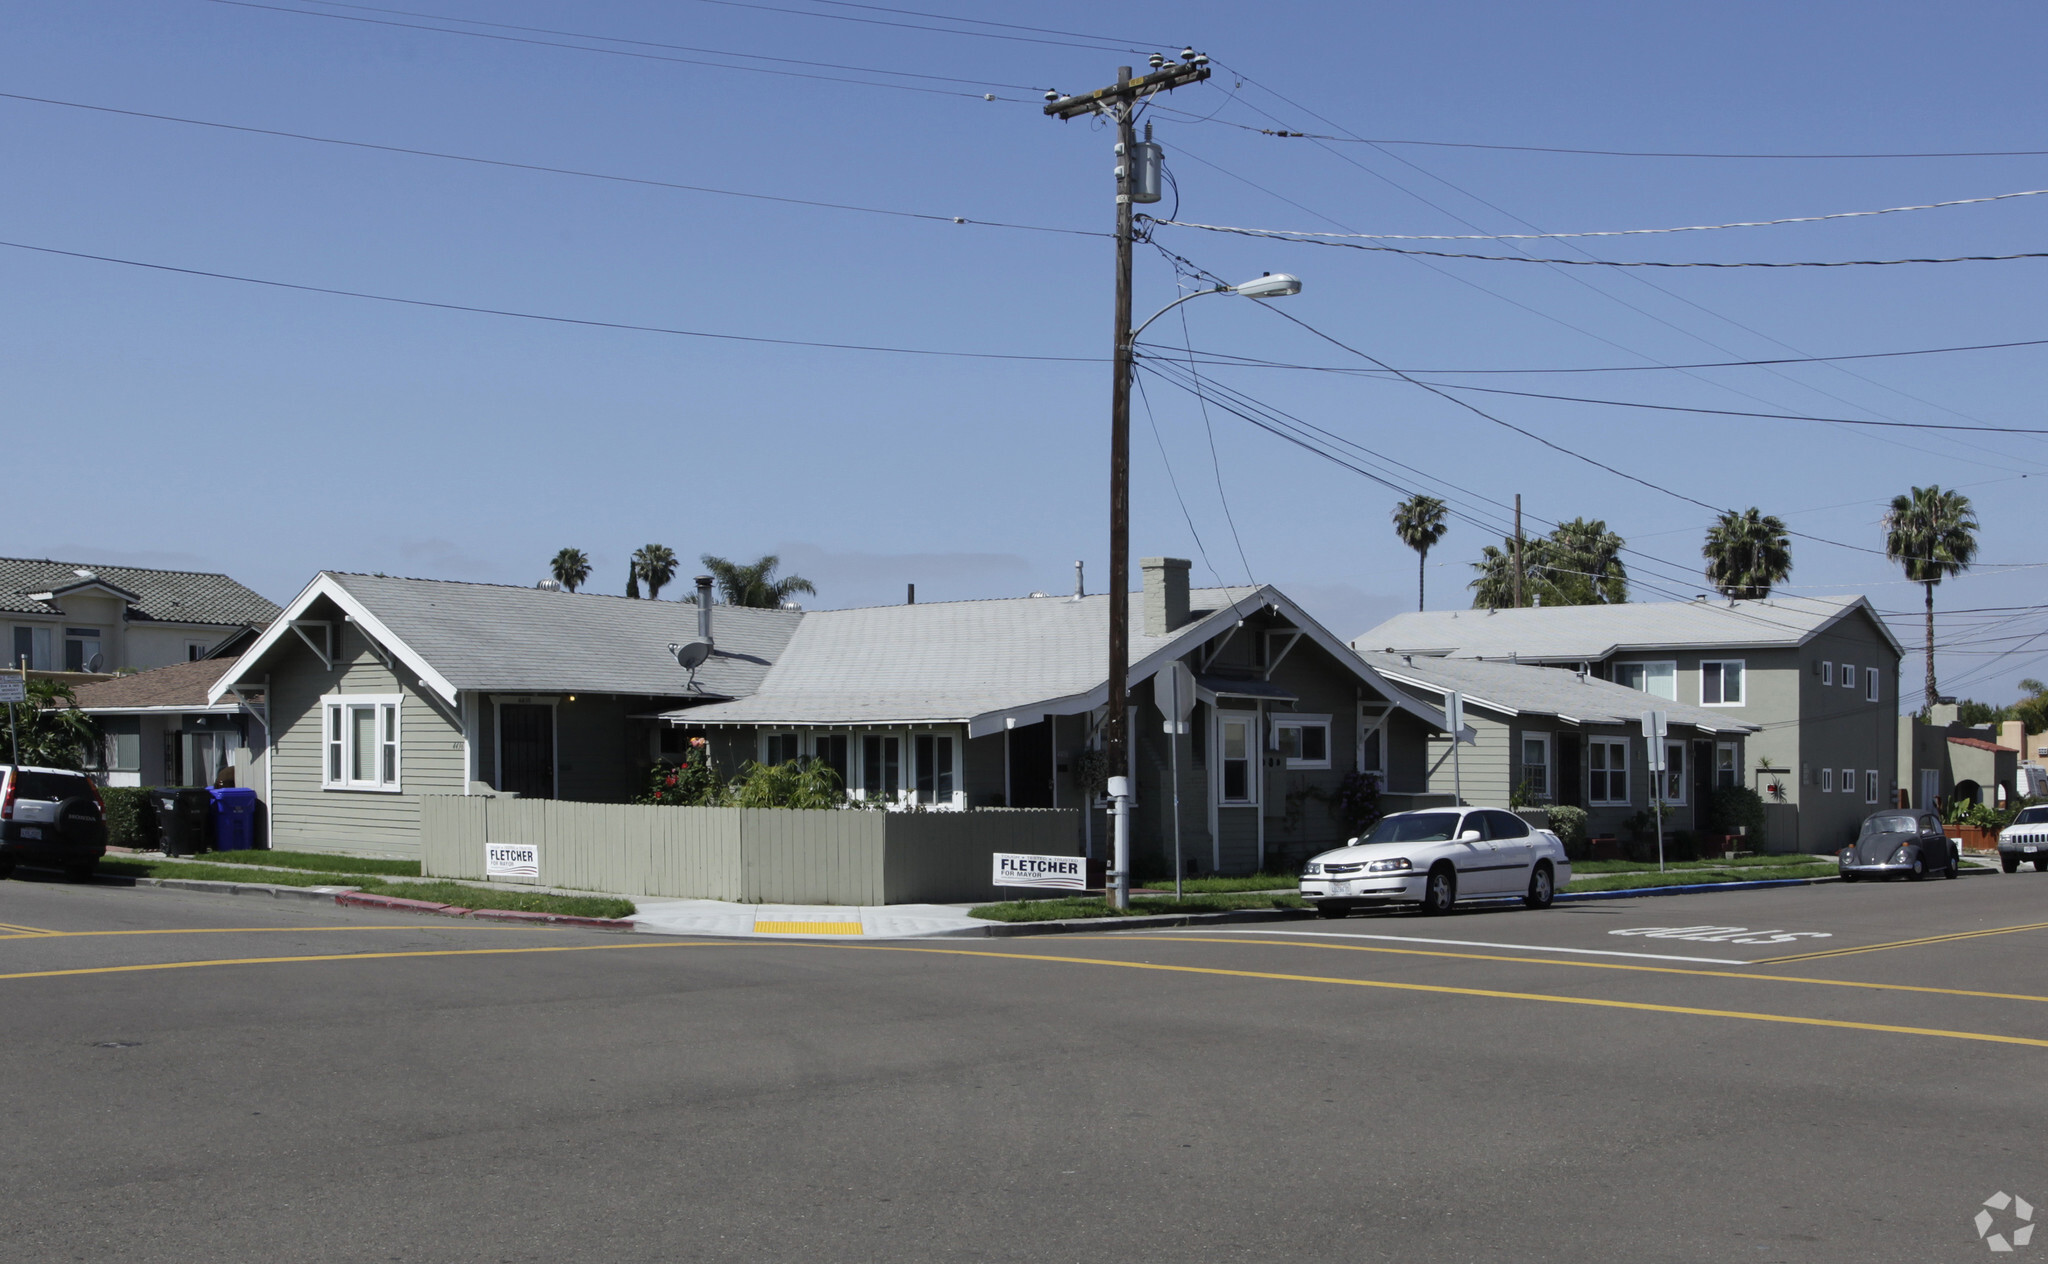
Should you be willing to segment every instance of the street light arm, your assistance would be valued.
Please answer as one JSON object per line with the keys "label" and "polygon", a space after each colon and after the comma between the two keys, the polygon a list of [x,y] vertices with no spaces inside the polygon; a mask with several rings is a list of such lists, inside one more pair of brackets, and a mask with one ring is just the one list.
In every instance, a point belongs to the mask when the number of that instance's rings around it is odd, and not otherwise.
{"label": "street light arm", "polygon": [[1165,306],[1137,327],[1130,336],[1128,345],[1134,346],[1139,336],[1152,323],[1165,314],[1181,304],[1196,298],[1212,294],[1233,292],[1234,287],[1224,284],[1218,284],[1212,288],[1195,291],[1182,296]]}

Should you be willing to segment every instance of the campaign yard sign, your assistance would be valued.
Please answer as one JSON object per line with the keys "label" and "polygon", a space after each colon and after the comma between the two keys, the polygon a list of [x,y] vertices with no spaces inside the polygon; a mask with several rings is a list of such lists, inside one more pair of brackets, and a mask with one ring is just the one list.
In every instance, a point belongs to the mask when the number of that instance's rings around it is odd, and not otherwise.
{"label": "campaign yard sign", "polygon": [[1046,887],[1079,891],[1086,889],[1086,862],[1082,857],[1000,853],[993,853],[993,884],[999,887]]}
{"label": "campaign yard sign", "polygon": [[538,847],[533,844],[494,844],[486,843],[486,878],[522,878],[536,880],[540,877]]}

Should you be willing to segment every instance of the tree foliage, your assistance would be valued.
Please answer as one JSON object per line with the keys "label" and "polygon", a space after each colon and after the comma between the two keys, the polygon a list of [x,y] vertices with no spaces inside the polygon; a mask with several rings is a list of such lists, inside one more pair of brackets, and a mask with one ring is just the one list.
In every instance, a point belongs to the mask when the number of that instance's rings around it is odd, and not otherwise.
{"label": "tree foliage", "polygon": [[815,595],[816,590],[810,581],[799,576],[774,577],[780,563],[777,555],[765,555],[752,564],[739,564],[707,553],[700,560],[717,584],[722,598],[729,605],[758,608],[778,608],[794,594]]}
{"label": "tree foliage", "polygon": [[1418,553],[1418,610],[1426,609],[1426,557],[1429,550],[1442,540],[1448,530],[1445,503],[1440,499],[1417,493],[1396,506],[1392,514],[1392,521],[1397,535],[1403,543]]}
{"label": "tree foliage", "polygon": [[92,718],[77,708],[75,695],[69,685],[48,679],[30,679],[26,684],[27,702],[11,706],[19,744],[18,753],[10,748],[9,754],[20,764],[82,771],[102,739],[100,727]]}
{"label": "tree foliage", "polygon": [[567,591],[575,592],[581,584],[587,580],[591,572],[591,566],[588,557],[582,550],[573,547],[560,549],[551,562],[551,574]]}
{"label": "tree foliage", "polygon": [[[1578,519],[1558,525],[1548,536],[1528,537],[1523,541],[1523,601],[1525,605],[1559,606],[1626,603],[1628,591],[1626,568],[1620,557],[1627,543],[1601,520]],[[1514,540],[1508,537],[1499,548],[1485,546],[1480,562],[1472,564],[1477,575],[1469,586],[1474,593],[1473,608],[1497,609],[1514,607]]]}
{"label": "tree foliage", "polygon": [[1968,569],[1976,556],[1978,520],[1967,496],[1931,485],[1895,497],[1884,519],[1886,557],[1901,564],[1907,579],[1925,586],[1925,705],[1932,707],[1937,699],[1934,627],[1934,589],[1937,584]]}
{"label": "tree foliage", "polygon": [[650,543],[635,551],[632,557],[633,574],[637,579],[646,583],[648,600],[658,600],[661,589],[674,578],[679,563],[674,551],[665,545]]}
{"label": "tree foliage", "polygon": [[1705,577],[1723,596],[1738,600],[1761,600],[1768,597],[1773,587],[1788,578],[1792,568],[1788,531],[1779,517],[1762,515],[1757,507],[1741,511],[1725,511],[1708,531],[1701,553],[1706,560]]}

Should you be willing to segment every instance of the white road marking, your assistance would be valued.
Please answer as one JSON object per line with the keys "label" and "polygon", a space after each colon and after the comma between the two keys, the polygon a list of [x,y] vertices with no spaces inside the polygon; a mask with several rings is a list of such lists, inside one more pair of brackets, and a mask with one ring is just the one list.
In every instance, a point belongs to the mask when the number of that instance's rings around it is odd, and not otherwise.
{"label": "white road marking", "polygon": [[1607,933],[1617,936],[1639,936],[1656,939],[1674,939],[1701,942],[1722,942],[1742,944],[1769,944],[1792,943],[1801,940],[1833,937],[1831,932],[1771,930],[1753,930],[1741,927],[1706,925],[1680,927],[1651,927],[1615,929]]}
{"label": "white road marking", "polygon": [[[1507,949],[1526,952],[1546,952],[1727,965],[1745,965],[1753,963],[1742,960],[1628,952],[1552,946],[1427,938],[1410,936],[1317,931],[1218,928],[1199,932],[1203,934],[1281,935],[1317,938],[1342,938],[1431,945]],[[1142,933],[1185,934],[1189,931],[1182,930]]]}

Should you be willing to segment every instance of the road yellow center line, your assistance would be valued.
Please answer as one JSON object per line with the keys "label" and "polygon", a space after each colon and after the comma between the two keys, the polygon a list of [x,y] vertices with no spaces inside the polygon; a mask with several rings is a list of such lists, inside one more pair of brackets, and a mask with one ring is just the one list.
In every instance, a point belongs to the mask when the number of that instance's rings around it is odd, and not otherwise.
{"label": "road yellow center line", "polygon": [[10,924],[0,923],[0,938],[37,937],[58,934],[59,932],[39,928]]}
{"label": "road yellow center line", "polygon": [[11,939],[212,934],[299,933],[411,930],[445,931],[478,931],[503,930],[526,932],[544,928],[516,923],[488,925],[444,924],[417,922],[408,924],[272,927],[178,928],[84,931],[30,930],[0,925],[0,941]]}
{"label": "road yellow center line", "polygon": [[1820,959],[1911,947],[1948,943],[2001,934],[2048,929],[2048,922],[1995,928],[1858,946],[1850,946],[1790,955],[1759,959],[1755,964],[1770,964]]}
{"label": "road yellow center line", "polygon": [[1243,944],[1389,954],[1607,970],[1656,973],[1741,980],[1936,994],[1972,998],[2022,1001],[2048,1004],[2048,996],[1994,992],[1877,982],[1769,975],[1743,972],[1555,959],[1327,943],[1303,940],[1262,940],[1235,936],[1227,937],[1162,934],[1148,934],[1143,941],[1191,942],[1228,945]]}

